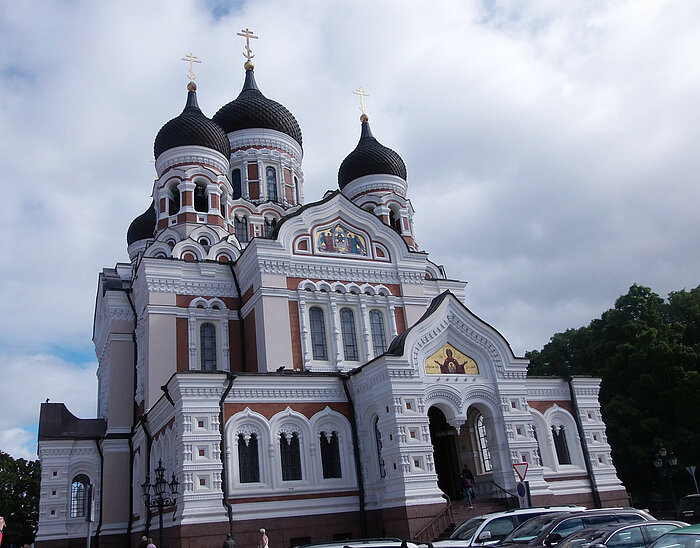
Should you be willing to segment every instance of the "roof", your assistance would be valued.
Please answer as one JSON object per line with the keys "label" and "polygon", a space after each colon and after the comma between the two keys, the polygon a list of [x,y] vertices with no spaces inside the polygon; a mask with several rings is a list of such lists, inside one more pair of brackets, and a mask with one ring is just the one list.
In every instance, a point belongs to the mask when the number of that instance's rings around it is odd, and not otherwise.
{"label": "roof", "polygon": [[44,440],[69,439],[91,439],[104,437],[106,430],[106,421],[103,419],[81,419],[74,416],[66,407],[64,403],[42,403],[41,406],[38,436],[39,441]]}
{"label": "roof", "polygon": [[393,339],[386,353],[389,355],[400,356],[404,354],[404,347],[405,341],[409,333],[435,312],[440,305],[449,295],[454,295],[448,290],[446,290],[431,301],[431,303],[419,320],[412,326],[401,333]]}
{"label": "roof", "polygon": [[130,225],[127,232],[127,244],[130,245],[135,242],[144,239],[153,238],[156,226],[156,214],[154,201],[152,202],[148,209],[142,214],[135,218]]}
{"label": "roof", "polygon": [[372,133],[368,121],[363,120],[360,139],[356,147],[342,162],[338,174],[338,184],[341,189],[354,180],[364,176],[381,174],[397,176],[404,180],[408,177],[405,164],[401,157],[393,150],[379,143]]}
{"label": "roof", "polygon": [[226,133],[244,129],[272,129],[288,135],[302,147],[302,136],[300,127],[294,116],[282,105],[264,96],[256,85],[253,68],[248,68],[246,72],[244,85],[238,97],[224,106],[211,118],[224,129]]}

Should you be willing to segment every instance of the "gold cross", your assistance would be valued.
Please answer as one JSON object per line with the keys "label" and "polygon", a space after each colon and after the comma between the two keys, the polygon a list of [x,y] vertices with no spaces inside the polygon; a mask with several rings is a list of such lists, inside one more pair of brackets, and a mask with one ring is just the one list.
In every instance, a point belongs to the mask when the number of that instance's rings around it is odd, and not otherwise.
{"label": "gold cross", "polygon": [[190,82],[194,82],[195,76],[193,69],[193,63],[200,63],[203,61],[196,59],[198,58],[191,53],[190,52],[187,56],[180,59],[184,61],[189,61],[189,71],[188,75]]}
{"label": "gold cross", "polygon": [[353,93],[359,95],[360,97],[361,104],[360,109],[363,114],[366,114],[366,108],[364,104],[364,96],[369,96],[369,94],[363,88],[359,87],[358,86],[357,90],[353,91]]}
{"label": "gold cross", "polygon": [[250,38],[257,39],[259,38],[253,34],[254,33],[247,28],[236,34],[246,38],[246,53],[242,54],[250,61],[254,56],[250,47]]}

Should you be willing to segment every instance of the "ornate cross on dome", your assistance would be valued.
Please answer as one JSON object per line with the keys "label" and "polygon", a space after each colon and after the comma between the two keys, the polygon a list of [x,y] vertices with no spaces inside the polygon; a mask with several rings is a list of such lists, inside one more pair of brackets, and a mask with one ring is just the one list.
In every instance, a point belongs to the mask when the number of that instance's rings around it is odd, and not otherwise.
{"label": "ornate cross on dome", "polygon": [[247,28],[236,34],[246,38],[246,53],[242,54],[250,61],[254,56],[250,47],[250,39],[258,39],[258,37],[253,34],[254,33]]}
{"label": "ornate cross on dome", "polygon": [[187,56],[182,58],[181,60],[189,62],[189,70],[188,77],[192,83],[195,79],[195,75],[193,69],[193,63],[201,63],[202,61],[197,59],[197,57],[190,52]]}
{"label": "ornate cross on dome", "polygon": [[369,96],[369,94],[363,88],[359,87],[358,86],[357,90],[353,91],[353,93],[359,95],[361,104],[360,109],[363,114],[366,114],[366,108],[364,104],[364,96]]}

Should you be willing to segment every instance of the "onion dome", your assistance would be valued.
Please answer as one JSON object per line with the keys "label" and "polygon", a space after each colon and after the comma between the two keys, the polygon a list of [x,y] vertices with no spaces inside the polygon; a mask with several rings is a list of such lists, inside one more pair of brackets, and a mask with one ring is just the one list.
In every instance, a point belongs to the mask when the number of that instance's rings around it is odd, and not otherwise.
{"label": "onion dome", "polygon": [[352,181],[361,177],[369,175],[391,175],[399,177],[405,181],[407,176],[406,167],[401,157],[393,150],[380,144],[372,134],[367,116],[363,114],[360,118],[362,122],[361,136],[357,146],[343,161],[338,171],[338,183],[341,190]]}
{"label": "onion dome", "polygon": [[187,88],[188,92],[186,106],[181,114],[164,125],[157,134],[154,145],[154,154],[156,159],[164,152],[176,147],[194,145],[209,148],[219,152],[228,159],[230,155],[230,143],[224,131],[214,122],[203,114],[198,105],[196,93],[196,85],[191,81]]}
{"label": "onion dome", "polygon": [[258,88],[254,76],[253,63],[249,61],[245,64],[246,74],[244,86],[237,98],[221,108],[212,118],[217,123],[228,133],[245,129],[271,129],[285,134],[289,136],[302,146],[302,136],[300,127],[294,116],[282,105],[270,99],[266,98]]}
{"label": "onion dome", "polygon": [[156,212],[154,202],[152,202],[150,206],[145,212],[134,219],[130,225],[127,232],[127,243],[129,246],[135,242],[146,239],[153,238],[154,236],[156,225]]}

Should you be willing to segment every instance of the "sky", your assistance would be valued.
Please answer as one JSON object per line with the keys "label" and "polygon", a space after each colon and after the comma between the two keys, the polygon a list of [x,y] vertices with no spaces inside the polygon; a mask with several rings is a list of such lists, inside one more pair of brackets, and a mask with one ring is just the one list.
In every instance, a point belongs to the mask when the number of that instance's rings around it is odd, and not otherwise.
{"label": "sky", "polygon": [[320,200],[326,190],[337,188],[337,168],[359,139],[359,98],[351,92],[362,85],[373,134],[381,143],[397,151],[406,163],[418,245],[453,278],[467,281],[467,306],[504,335],[517,355],[542,347],[554,333],[588,324],[637,282],[662,295],[700,285],[699,155],[700,131],[700,2],[661,0],[463,0],[336,0],[281,0],[41,1],[0,2],[0,150],[5,180],[0,219],[0,295],[4,313],[0,315],[0,450],[21,458],[36,458],[36,433],[40,404],[48,397],[83,418],[96,417],[96,359],[91,336],[98,272],[128,259],[125,237],[130,221],[148,207],[154,178],[153,141],[159,129],[185,107],[188,64],[180,59],[191,52],[204,62],[195,66],[199,105],[209,117],[239,94],[244,78],[243,39],[235,35],[247,26],[260,38],[252,41],[257,83],[266,96],[285,105],[296,117],[303,131],[305,202]]}

